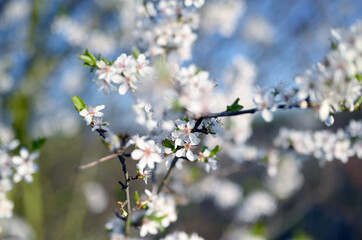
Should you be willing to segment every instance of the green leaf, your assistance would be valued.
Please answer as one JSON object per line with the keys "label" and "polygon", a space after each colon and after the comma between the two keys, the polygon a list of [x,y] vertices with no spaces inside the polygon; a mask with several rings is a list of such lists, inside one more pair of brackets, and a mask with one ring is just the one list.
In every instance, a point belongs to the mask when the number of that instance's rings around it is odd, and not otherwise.
{"label": "green leaf", "polygon": [[79,112],[88,107],[86,105],[84,102],[79,96],[76,95],[71,98],[75,107],[77,110]]}
{"label": "green leaf", "polygon": [[361,82],[362,84],[362,75],[360,74],[356,74],[356,78],[360,84]]}
{"label": "green leaf", "polygon": [[220,145],[218,145],[211,151],[210,156],[211,158],[215,156],[217,156],[215,155],[223,149],[218,146]]}
{"label": "green leaf", "polygon": [[136,204],[137,203],[141,202],[140,201],[140,198],[138,192],[139,191],[135,191],[134,196]]}
{"label": "green leaf", "polygon": [[111,65],[111,62],[107,59],[102,56],[99,56],[99,59],[103,61],[108,65]]}
{"label": "green leaf", "polygon": [[43,138],[40,138],[33,140],[31,149],[34,151],[38,150],[43,146],[46,141],[46,138],[42,137]]}
{"label": "green leaf", "polygon": [[93,61],[92,60],[89,56],[83,55],[79,55],[78,58],[80,59],[86,64],[92,65]]}
{"label": "green leaf", "polygon": [[258,223],[256,224],[251,227],[251,232],[254,234],[252,235],[261,236],[266,236],[266,228],[265,224],[261,223]]}
{"label": "green leaf", "polygon": [[195,72],[195,75],[198,75],[202,70],[203,69],[197,68]]}
{"label": "green leaf", "polygon": [[171,148],[173,151],[174,147],[174,144],[172,143],[173,142],[168,139],[165,139],[163,143],[163,146],[169,148]]}
{"label": "green leaf", "polygon": [[233,103],[232,105],[228,106],[227,105],[227,110],[225,110],[231,112],[238,111],[239,111],[243,109],[243,106],[238,104],[238,103],[240,99],[241,98],[237,98]]}
{"label": "green leaf", "polygon": [[91,53],[87,50],[89,49],[86,49],[85,52],[85,54],[83,54],[91,58],[94,63],[97,61],[96,57]]}
{"label": "green leaf", "polygon": [[296,230],[298,231],[294,232],[293,236],[293,240],[311,240],[312,238],[305,232],[301,230]]}
{"label": "green leaf", "polygon": [[332,41],[331,44],[331,49],[336,50],[338,49],[338,46],[336,42]]}
{"label": "green leaf", "polygon": [[140,50],[138,48],[134,48],[133,51],[133,57],[137,60],[139,55],[141,54]]}

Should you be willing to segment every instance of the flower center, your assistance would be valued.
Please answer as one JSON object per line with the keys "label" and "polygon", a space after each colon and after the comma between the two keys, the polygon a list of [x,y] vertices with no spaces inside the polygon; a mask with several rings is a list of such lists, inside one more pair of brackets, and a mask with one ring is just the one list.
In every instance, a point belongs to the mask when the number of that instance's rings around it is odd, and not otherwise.
{"label": "flower center", "polygon": [[145,149],[144,154],[144,155],[149,156],[151,153],[151,151],[149,148]]}

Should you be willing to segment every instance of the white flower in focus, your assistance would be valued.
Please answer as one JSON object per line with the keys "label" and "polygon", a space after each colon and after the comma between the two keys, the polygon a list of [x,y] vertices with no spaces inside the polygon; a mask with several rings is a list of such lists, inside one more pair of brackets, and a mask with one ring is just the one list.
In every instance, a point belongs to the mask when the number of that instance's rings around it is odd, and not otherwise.
{"label": "white flower in focus", "polygon": [[195,126],[195,120],[191,120],[188,122],[178,119],[175,122],[177,130],[175,130],[172,134],[172,135],[175,140],[175,149],[178,146],[182,145],[182,141],[184,141],[193,145],[196,145],[200,143],[200,140],[195,133],[192,133],[192,130]]}
{"label": "white flower in focus", "polygon": [[146,185],[149,177],[150,178],[152,176],[152,172],[151,170],[141,169],[139,166],[139,164],[137,164],[138,174],[139,178],[142,178],[144,181]]}
{"label": "white flower in focus", "polygon": [[103,113],[101,112],[99,112],[105,108],[105,105],[98,105],[100,106],[92,107],[90,106],[86,109],[81,110],[79,113],[84,119],[87,123],[87,125],[91,124],[93,120],[93,118],[98,117],[102,117],[103,115]]}
{"label": "white flower in focus", "polygon": [[195,161],[197,158],[192,151],[192,147],[198,145],[196,144],[184,142],[182,142],[178,145],[181,146],[182,146],[182,148],[176,151],[176,157],[185,157],[189,160],[191,161]]}
{"label": "white flower in focus", "polygon": [[110,124],[106,122],[103,122],[103,119],[99,117],[95,117],[97,118],[94,118],[93,123],[93,127],[91,131],[95,131],[99,129],[100,130],[106,131],[110,131],[108,127],[106,127]]}
{"label": "white flower in focus", "polygon": [[159,153],[159,148],[158,148],[153,140],[150,140],[146,141],[138,141],[137,144],[137,149],[134,150],[131,154],[132,159],[137,160],[139,160],[138,168],[144,170],[146,166],[150,168],[151,169],[155,168],[154,167],[155,162],[158,163],[162,162],[162,159]]}
{"label": "white flower in focus", "polygon": [[133,57],[134,56],[127,56],[127,55],[123,53],[118,57],[112,66],[115,70],[113,70],[120,74],[125,71],[128,70],[128,71],[133,69],[136,65],[136,63]]}
{"label": "white flower in focus", "polygon": [[98,75],[98,79],[106,79],[104,80],[110,81],[110,80],[115,73],[112,70],[111,66],[107,64],[107,63],[102,60],[98,61],[97,60],[96,64],[99,69],[97,70],[96,71],[96,75]]}

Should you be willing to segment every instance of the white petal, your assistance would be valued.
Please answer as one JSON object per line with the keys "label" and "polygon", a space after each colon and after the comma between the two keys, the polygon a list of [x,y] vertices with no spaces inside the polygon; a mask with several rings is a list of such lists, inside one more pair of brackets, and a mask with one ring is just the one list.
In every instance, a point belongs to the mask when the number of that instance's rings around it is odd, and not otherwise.
{"label": "white petal", "polygon": [[319,110],[319,116],[322,121],[325,121],[328,117],[330,112],[329,111],[329,104],[328,104],[324,102],[324,104],[323,102]]}
{"label": "white petal", "polygon": [[261,114],[263,118],[266,122],[271,122],[273,119],[273,115],[269,110],[265,109],[261,112],[263,113]]}
{"label": "white petal", "polygon": [[19,146],[20,145],[20,141],[16,139],[12,141],[8,144],[8,146],[9,150],[13,150]]}
{"label": "white petal", "polygon": [[127,83],[123,83],[119,86],[119,90],[118,91],[120,95],[122,95],[126,94],[129,88],[128,84]]}
{"label": "white petal", "polygon": [[188,150],[186,154],[186,157],[191,161],[195,161],[195,157],[191,150]]}
{"label": "white petal", "polygon": [[189,134],[189,138],[190,140],[192,145],[196,145],[200,143],[200,139],[197,138],[195,134],[191,133]]}
{"label": "white petal", "polygon": [[145,169],[146,165],[146,161],[143,157],[139,162],[139,164],[138,164],[140,169],[143,171]]}
{"label": "white petal", "polygon": [[151,157],[153,161],[158,163],[162,162],[162,160],[161,156],[157,153],[153,153],[152,152]]}
{"label": "white petal", "polygon": [[142,159],[140,158],[144,155],[144,151],[143,151],[139,149],[135,149],[131,154],[131,158],[135,160],[137,160]]}
{"label": "white petal", "polygon": [[24,162],[23,158],[22,158],[19,156],[13,156],[12,158],[12,162],[17,165],[18,165]]}
{"label": "white petal", "polygon": [[334,119],[333,115],[329,115],[327,119],[326,118],[325,123],[328,127],[333,125],[334,121]]}
{"label": "white petal", "polygon": [[28,158],[29,156],[29,151],[25,148],[21,148],[20,151],[20,156],[24,159]]}
{"label": "white petal", "polygon": [[185,154],[185,149],[183,148],[179,150],[176,152],[176,157],[183,157]]}

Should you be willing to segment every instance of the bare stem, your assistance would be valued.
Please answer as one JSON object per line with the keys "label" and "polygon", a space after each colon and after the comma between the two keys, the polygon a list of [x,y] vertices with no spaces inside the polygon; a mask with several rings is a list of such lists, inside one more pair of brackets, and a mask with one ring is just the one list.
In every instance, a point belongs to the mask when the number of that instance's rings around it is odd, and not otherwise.
{"label": "bare stem", "polygon": [[162,181],[159,187],[157,192],[158,194],[162,191],[163,187],[167,184],[171,175],[171,173],[177,162],[178,158],[177,157],[173,157],[175,158],[173,159],[170,167],[168,170],[168,171]]}
{"label": "bare stem", "polygon": [[95,166],[100,163],[104,162],[110,159],[117,157],[119,154],[120,153],[116,153],[109,155],[98,160],[82,165],[78,167],[78,169],[79,171],[84,170],[91,167]]}
{"label": "bare stem", "polygon": [[[225,111],[217,113],[210,113],[202,115],[198,118],[196,118],[196,122],[193,132],[197,131],[197,128],[201,123],[203,119],[214,118],[223,117],[227,117],[240,115],[247,114],[253,114],[259,111],[262,111],[262,109],[254,108],[250,109],[237,111]],[[285,109],[300,108],[299,103],[295,103],[297,104],[285,105],[287,104],[282,104],[278,105],[277,109]]]}
{"label": "bare stem", "polygon": [[122,155],[118,155],[118,157],[122,165],[122,167],[125,179],[125,196],[127,204],[127,212],[128,212],[126,224],[125,229],[125,235],[128,236],[129,236],[130,232],[131,222],[131,214],[132,212],[130,200],[130,191],[128,181],[129,176],[126,165],[126,161],[124,157]]}

